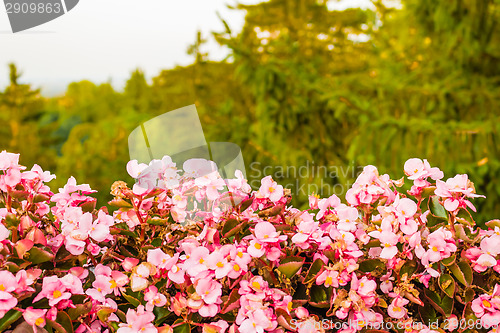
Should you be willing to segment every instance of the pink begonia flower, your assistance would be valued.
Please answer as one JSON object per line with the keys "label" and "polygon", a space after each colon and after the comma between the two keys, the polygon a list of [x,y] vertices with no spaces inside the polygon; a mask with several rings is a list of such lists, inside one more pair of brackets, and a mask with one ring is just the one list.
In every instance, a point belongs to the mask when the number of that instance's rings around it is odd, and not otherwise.
{"label": "pink begonia flower", "polygon": [[356,221],[358,218],[358,211],[356,208],[348,206],[342,204],[335,208],[335,210],[339,219],[337,223],[337,229],[343,231],[347,231],[352,232],[356,231],[356,227],[357,223]]}
{"label": "pink begonia flower", "polygon": [[396,199],[396,200],[394,204],[396,210],[402,217],[406,218],[410,218],[414,216],[417,211],[418,208],[416,204],[413,200],[406,198],[402,198],[400,199]]}
{"label": "pink begonia flower", "polygon": [[265,329],[271,331],[277,326],[275,321],[273,322],[269,316],[261,309],[257,309],[246,314],[248,318],[243,321],[240,325],[238,330],[242,333],[263,333]]}
{"label": "pink begonia flower", "polygon": [[445,209],[452,212],[459,208],[471,208],[474,212],[476,209],[472,203],[465,198],[469,198],[486,197],[484,196],[475,194],[475,189],[468,179],[467,174],[461,174],[449,179],[445,182],[438,180],[436,182],[436,187],[435,194],[445,199],[444,204]]}
{"label": "pink begonia flower", "polygon": [[9,238],[10,234],[10,232],[0,221],[0,242],[1,242]]}
{"label": "pink begonia flower", "polygon": [[186,256],[186,261],[184,262],[184,266],[187,273],[189,276],[194,277],[208,269],[205,258],[206,259],[210,252],[207,248],[201,246],[192,250],[190,254]]}
{"label": "pink begonia flower", "polygon": [[17,305],[18,301],[13,295],[8,292],[2,291],[0,291],[0,317],[3,317],[4,314]]}
{"label": "pink begonia flower", "polygon": [[15,276],[10,272],[6,270],[2,270],[1,272],[0,270],[0,291],[7,292],[12,292],[16,290],[18,285],[18,282]]}
{"label": "pink begonia flower", "polygon": [[44,327],[46,323],[45,318],[45,316],[48,310],[46,309],[34,309],[34,308],[30,306],[23,313],[23,317],[28,324],[31,325],[35,325],[40,327]]}
{"label": "pink begonia flower", "polygon": [[481,319],[481,324],[486,328],[494,327],[500,325],[500,303],[499,299],[500,295],[500,285],[496,284],[493,291],[492,295],[484,294],[472,301],[471,307],[477,317]]}
{"label": "pink begonia flower", "polygon": [[382,246],[382,250],[380,254],[380,257],[386,259],[391,259],[395,257],[399,250],[398,249],[396,245],[398,244],[399,240],[399,236],[393,232],[391,231],[385,230],[381,232],[379,237],[378,237],[380,241]]}
{"label": "pink begonia flower", "polygon": [[316,219],[321,219],[330,208],[335,208],[341,204],[340,198],[339,198],[334,194],[329,197],[329,198],[325,199],[321,199],[319,200],[317,205],[319,209],[319,211],[316,216]]}
{"label": "pink begonia flower", "polygon": [[287,239],[287,237],[285,236],[279,236],[280,232],[276,232],[276,228],[271,223],[267,222],[258,222],[255,227],[254,233],[257,240],[261,242],[268,243],[272,243],[282,241]]}
{"label": "pink begonia flower", "polygon": [[153,274],[154,266],[148,263],[143,263],[133,268],[133,272],[130,277],[130,284],[131,288],[134,292],[143,290],[147,288],[149,284],[148,277]]}
{"label": "pink begonia flower", "polygon": [[231,264],[227,261],[226,256],[220,251],[216,251],[212,253],[207,257],[207,265],[210,269],[215,271],[215,275],[216,279],[220,279],[228,275],[229,273],[233,268]]}
{"label": "pink begonia flower", "polygon": [[45,277],[43,280],[42,288],[41,292],[37,295],[33,301],[36,302],[43,298],[47,298],[51,307],[56,306],[60,302],[65,300],[69,300],[72,295],[70,292],[68,292],[66,287],[61,280],[56,276],[51,276],[49,277]]}
{"label": "pink begonia flower", "polygon": [[122,266],[125,271],[130,272],[134,266],[135,267],[138,263],[139,265],[139,259],[133,258],[125,258],[122,262]]}
{"label": "pink begonia flower", "polygon": [[258,191],[257,193],[257,197],[260,198],[269,198],[272,202],[276,202],[280,200],[283,196],[284,193],[283,186],[279,185],[273,180],[271,176],[265,176],[261,181],[261,186]]}
{"label": "pink begonia flower", "polygon": [[0,154],[0,170],[4,171],[10,168],[18,167],[19,165],[19,160],[20,154],[18,154],[10,153],[5,150],[3,150]]}
{"label": "pink begonia flower", "polygon": [[128,309],[126,316],[127,321],[126,325],[125,323],[119,324],[120,327],[117,331],[117,333],[157,333],[158,331],[152,322],[155,318],[155,315],[151,311],[146,311],[143,305],[139,305],[136,311],[132,309]]}
{"label": "pink begonia flower", "polygon": [[228,325],[227,321],[221,319],[216,322],[213,322],[207,325],[210,325],[211,330],[205,330],[205,325],[202,333],[214,332],[214,330],[218,333],[225,333],[225,332],[229,327],[229,323]]}
{"label": "pink begonia flower", "polygon": [[316,284],[319,285],[323,285],[327,288],[331,286],[338,288],[339,286],[339,280],[338,282],[339,276],[339,272],[335,270],[329,269],[325,269],[323,272],[316,277]]}
{"label": "pink begonia flower", "polygon": [[173,257],[165,253],[160,249],[159,248],[157,249],[152,249],[148,250],[147,257],[147,262],[148,262],[154,265],[159,269],[169,269],[177,262],[179,254],[177,254]]}
{"label": "pink begonia flower", "polygon": [[444,177],[444,175],[442,171],[435,167],[431,169],[430,165],[426,159],[422,160],[417,158],[411,158],[405,162],[404,167],[404,171],[408,178],[412,180],[422,179],[425,178],[430,177],[434,180],[440,179]]}
{"label": "pink begonia flower", "polygon": [[167,299],[166,298],[163,294],[159,293],[158,294],[158,289],[154,286],[150,286],[145,292],[144,296],[144,300],[147,302],[146,306],[146,310],[149,311],[153,311],[154,307],[162,307],[167,303]]}
{"label": "pink begonia flower", "polygon": [[388,308],[388,314],[393,318],[400,319],[406,316],[407,312],[407,310],[404,306],[410,302],[404,298],[400,297],[395,297],[391,303]]}

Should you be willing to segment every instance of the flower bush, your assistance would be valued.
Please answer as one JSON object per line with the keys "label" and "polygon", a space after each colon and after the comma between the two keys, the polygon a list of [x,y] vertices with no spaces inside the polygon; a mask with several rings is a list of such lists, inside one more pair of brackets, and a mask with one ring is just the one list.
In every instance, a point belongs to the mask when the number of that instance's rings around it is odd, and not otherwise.
{"label": "flower bush", "polygon": [[[487,221],[488,231],[477,228],[468,210],[476,210],[470,200],[478,196],[466,174],[445,180],[443,173],[425,160],[411,159],[403,166],[407,179],[393,180],[387,175],[380,175],[374,166],[366,166],[348,193],[344,204],[336,195],[322,199],[311,194],[309,209],[301,210],[289,206],[290,192],[268,177],[264,178],[260,189],[252,192],[242,174],[237,172],[234,179],[222,179],[210,161],[188,160],[180,170],[168,156],[147,165],[131,161],[126,168],[137,181],[131,189],[118,180],[111,189],[115,199],[108,204],[116,209],[112,214],[106,207],[97,208],[89,185],[78,185],[73,177],[55,195],[46,184],[55,177],[36,165],[29,171],[18,163],[19,155],[3,151],[0,157],[0,331],[28,325],[51,332],[242,332],[321,332],[334,329],[344,333],[363,331],[381,332],[390,330],[402,332],[495,331],[500,321],[500,220]],[[402,188],[405,181],[413,182],[406,194]]]}

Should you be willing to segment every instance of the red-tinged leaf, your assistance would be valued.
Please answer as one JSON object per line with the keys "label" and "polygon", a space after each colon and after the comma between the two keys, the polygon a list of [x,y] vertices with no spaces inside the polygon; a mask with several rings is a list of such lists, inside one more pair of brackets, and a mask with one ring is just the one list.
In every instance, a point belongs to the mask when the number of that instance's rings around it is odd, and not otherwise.
{"label": "red-tinged leaf", "polygon": [[109,205],[114,207],[121,208],[132,208],[133,206],[128,202],[120,198],[116,198],[108,202]]}
{"label": "red-tinged leaf", "polygon": [[243,212],[250,207],[253,202],[255,198],[253,196],[248,199],[241,202],[238,207],[238,211],[241,213]]}
{"label": "red-tinged leaf", "polygon": [[76,320],[81,316],[88,314],[92,309],[92,302],[90,302],[90,301],[83,304],[77,304],[76,303],[75,308],[71,308],[67,310],[68,315],[70,316],[71,320]]}
{"label": "red-tinged leaf", "polygon": [[110,315],[116,311],[112,308],[106,307],[102,307],[97,311],[97,315],[99,319],[103,322],[107,322]]}
{"label": "red-tinged leaf", "polygon": [[294,331],[292,327],[291,326],[291,322],[292,318],[291,317],[284,309],[280,308],[276,308],[275,311],[277,318],[278,324],[291,331]]}
{"label": "red-tinged leaf", "polygon": [[316,276],[320,271],[322,268],[324,264],[324,262],[320,259],[316,259],[310,267],[303,281],[304,284],[308,284],[309,282],[314,281],[316,280]]}
{"label": "red-tinged leaf", "polygon": [[386,266],[381,260],[377,259],[367,259],[365,260],[360,260],[359,265],[359,270],[364,273],[373,272],[377,270],[384,271]]}
{"label": "red-tinged leaf", "polygon": [[415,272],[416,272],[418,265],[418,263],[414,260],[407,260],[403,265],[400,270],[399,275],[402,278],[406,273],[407,280],[410,280]]}
{"label": "red-tinged leaf", "polygon": [[59,324],[64,328],[67,333],[74,333],[72,321],[68,314],[67,313],[63,311],[59,311],[57,314],[57,318],[56,319]]}
{"label": "red-tinged leaf", "polygon": [[473,273],[471,268],[469,264],[464,261],[460,261],[462,262],[455,263],[451,265],[448,267],[453,274],[457,279],[457,280],[465,286],[468,287],[471,285],[473,277]]}
{"label": "red-tinged leaf", "polygon": [[141,303],[138,299],[125,293],[122,293],[122,296],[131,304],[135,307],[138,307]]}
{"label": "red-tinged leaf", "polygon": [[81,208],[83,212],[90,212],[94,211],[94,210],[96,206],[96,201],[95,199],[93,200],[84,202],[84,203],[80,205],[80,209]]}
{"label": "red-tinged leaf", "polygon": [[305,258],[301,257],[285,257],[281,262],[281,263],[277,269],[282,273],[289,279],[295,275],[301,268],[305,260]]}
{"label": "red-tinged leaf", "polygon": [[424,293],[427,299],[436,310],[446,316],[447,316],[452,313],[453,307],[453,299],[446,296],[445,295],[442,299],[436,292],[429,290],[431,289],[424,289]]}
{"label": "red-tinged leaf", "polygon": [[26,259],[30,261],[31,263],[35,264],[39,264],[45,262],[50,261],[54,259],[54,254],[48,250],[45,250],[38,247],[32,247],[28,252]]}
{"label": "red-tinged leaf", "polygon": [[25,254],[34,247],[34,243],[32,240],[26,239],[22,239],[17,242],[14,247],[19,258],[24,258]]}
{"label": "red-tinged leaf", "polygon": [[47,319],[46,321],[48,325],[56,331],[56,332],[61,333],[67,333],[64,327],[55,321],[49,320]]}
{"label": "red-tinged leaf", "polygon": [[15,322],[22,316],[21,312],[17,310],[11,309],[0,318],[0,332],[3,332],[9,328],[11,324]]}
{"label": "red-tinged leaf", "polygon": [[477,231],[475,235],[471,233],[466,229],[470,228],[461,224],[455,224],[454,226],[455,232],[459,239],[471,244],[477,242],[480,236],[478,232]]}
{"label": "red-tinged leaf", "polygon": [[498,219],[493,219],[495,220],[491,220],[485,223],[485,225],[492,229],[494,229],[496,227],[500,228],[500,220]]}
{"label": "red-tinged leaf", "polygon": [[[186,323],[184,323],[180,325],[173,328],[173,332],[176,333],[191,333],[191,329],[190,324]],[[174,322],[174,324],[173,327],[175,324]],[[176,322],[177,324],[177,321]]]}
{"label": "red-tinged leaf", "polygon": [[7,214],[4,219],[7,228],[11,228],[12,227],[17,228],[20,222],[20,220],[15,214],[11,213],[7,213]]}
{"label": "red-tinged leaf", "polygon": [[229,312],[235,309],[239,306],[239,300],[241,296],[240,295],[238,289],[233,289],[230,294],[227,300],[223,304],[221,308],[221,313],[224,314]]}
{"label": "red-tinged leaf", "polygon": [[455,263],[456,259],[456,256],[454,255],[452,255],[449,257],[441,260],[441,263],[446,266],[450,266]]}
{"label": "red-tinged leaf", "polygon": [[441,218],[448,220],[448,213],[444,207],[439,201],[439,197],[435,196],[431,196],[429,200],[428,206],[430,211],[433,216]]}
{"label": "red-tinged leaf", "polygon": [[50,200],[50,196],[49,196],[45,194],[36,194],[33,199],[33,203],[37,203],[44,202]]}
{"label": "red-tinged leaf", "polygon": [[456,220],[461,223],[468,226],[475,226],[476,224],[469,211],[465,209],[460,209],[456,217]]}
{"label": "red-tinged leaf", "polygon": [[244,223],[239,221],[235,219],[228,219],[225,223],[222,229],[222,237],[227,238],[228,238],[235,235],[241,231],[244,224]]}
{"label": "red-tinged leaf", "polygon": [[455,281],[451,275],[447,274],[441,274],[439,278],[439,285],[441,289],[448,297],[453,298],[455,294]]}
{"label": "red-tinged leaf", "polygon": [[331,294],[331,290],[322,286],[313,285],[310,290],[310,297],[309,304],[315,307],[320,308],[324,308],[328,309],[330,306]]}

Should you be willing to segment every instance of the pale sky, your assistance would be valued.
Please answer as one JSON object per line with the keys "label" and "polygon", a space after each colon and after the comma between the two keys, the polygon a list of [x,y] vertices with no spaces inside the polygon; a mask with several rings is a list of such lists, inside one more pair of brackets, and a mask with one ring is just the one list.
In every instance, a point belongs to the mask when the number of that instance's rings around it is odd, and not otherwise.
{"label": "pale sky", "polygon": [[[0,2],[0,91],[8,82],[8,62],[15,62],[24,74],[21,81],[31,83],[38,87],[47,95],[62,92],[69,82],[87,79],[97,82],[111,81],[115,87],[121,88],[132,71],[137,68],[141,68],[149,78],[157,75],[163,69],[189,64],[193,59],[186,54],[187,47],[194,42],[197,30],[201,30],[204,37],[210,37],[210,31],[223,31],[224,27],[217,16],[217,11],[225,19],[233,30],[239,31],[243,25],[245,12],[230,10],[225,5],[235,5],[237,0],[80,0],[79,4],[65,15],[45,24],[16,34],[12,33],[4,6]],[[212,59],[222,59],[228,54],[211,37],[207,49]],[[342,0],[343,6],[367,5],[370,0]],[[263,0],[240,0],[241,3],[250,4],[261,2]]]}

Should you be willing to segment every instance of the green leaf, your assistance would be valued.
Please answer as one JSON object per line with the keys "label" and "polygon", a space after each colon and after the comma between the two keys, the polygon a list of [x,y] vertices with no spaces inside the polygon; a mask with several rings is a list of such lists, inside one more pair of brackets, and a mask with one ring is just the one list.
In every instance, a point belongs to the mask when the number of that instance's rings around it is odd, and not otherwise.
{"label": "green leaf", "polygon": [[375,271],[376,270],[381,270],[381,271],[385,270],[386,265],[380,260],[378,259],[365,259],[367,260],[360,261],[359,264],[359,270],[366,273]]}
{"label": "green leaf", "polygon": [[312,281],[316,279],[316,276],[321,269],[323,267],[324,263],[321,259],[316,259],[312,265],[310,267],[303,281],[304,284],[307,284]]}
{"label": "green leaf", "polygon": [[471,268],[467,262],[461,261],[462,262],[455,263],[451,265],[448,267],[453,274],[457,279],[457,280],[465,286],[468,287],[471,285],[473,277],[472,269]]}
{"label": "green leaf", "polygon": [[152,219],[148,219],[147,223],[151,225],[162,226],[166,226],[168,222],[168,219],[150,218]]}
{"label": "green leaf", "polygon": [[289,279],[295,275],[301,268],[305,260],[305,258],[301,257],[285,257],[287,258],[283,259],[281,263],[277,269],[282,273]]}
{"label": "green leaf", "polygon": [[97,315],[99,319],[103,322],[107,322],[110,315],[116,311],[112,308],[106,307],[102,307],[97,311]]}
{"label": "green leaf", "polygon": [[315,307],[320,308],[329,308],[330,306],[330,294],[331,294],[330,290],[322,286],[314,285],[313,285],[310,290],[310,297],[309,304],[310,304]]}
{"label": "green leaf", "polygon": [[239,306],[239,300],[241,296],[240,295],[238,289],[233,289],[230,294],[226,301],[223,304],[221,308],[221,313],[224,314],[229,312],[233,310]]}
{"label": "green leaf", "polygon": [[135,307],[138,307],[141,303],[138,299],[134,297],[129,295],[126,293],[122,293],[122,296],[131,304]]}
{"label": "green leaf", "polygon": [[447,274],[441,274],[439,278],[439,285],[441,289],[448,297],[453,298],[455,293],[455,281],[451,275]]}
{"label": "green leaf", "polygon": [[231,237],[235,235],[240,232],[242,228],[245,223],[239,221],[235,219],[228,219],[224,225],[222,231],[222,237],[227,238]]}
{"label": "green leaf", "polygon": [[173,328],[173,332],[176,333],[190,333],[191,331],[190,325],[187,323],[183,323],[185,324],[182,324]]}
{"label": "green leaf", "polygon": [[155,325],[158,326],[166,320],[166,318],[173,312],[170,312],[166,306],[162,306],[164,307],[155,307],[153,310],[154,315],[155,313]]}
{"label": "green leaf", "polygon": [[70,316],[71,320],[75,320],[79,318],[80,316],[88,314],[92,309],[92,302],[86,302],[88,303],[81,304],[77,304],[76,303],[75,308],[71,308],[67,310],[68,315]]}
{"label": "green leaf", "polygon": [[415,260],[409,260],[405,262],[401,268],[399,274],[400,277],[403,277],[406,273],[407,279],[407,280],[411,279],[416,270],[417,270],[418,264]]}
{"label": "green leaf", "polygon": [[475,226],[476,224],[471,215],[469,211],[465,209],[460,209],[456,217],[457,221],[465,225],[471,226]]}
{"label": "green leaf", "polygon": [[11,309],[0,319],[0,332],[3,332],[9,328],[11,324],[15,322],[22,316],[21,312],[17,310]]}
{"label": "green leaf", "polygon": [[63,311],[59,311],[57,314],[57,318],[56,319],[59,324],[64,328],[67,333],[74,333],[72,321],[68,314],[67,313]]}
{"label": "green leaf", "polygon": [[449,257],[441,260],[441,263],[446,266],[450,266],[455,263],[456,259],[456,256],[454,255],[452,255]]}
{"label": "green leaf", "polygon": [[432,232],[446,225],[448,221],[446,221],[448,220],[443,218],[432,216],[434,215],[429,214],[428,216],[427,214],[427,222],[426,224],[430,231]]}
{"label": "green leaf", "polygon": [[243,212],[250,207],[253,202],[255,198],[253,196],[248,199],[243,201],[242,201],[238,207],[238,211],[241,213]]}
{"label": "green leaf", "polygon": [[500,220],[498,219],[493,219],[495,220],[491,220],[485,223],[485,225],[492,229],[496,228],[494,227],[499,227],[500,229]]}
{"label": "green leaf", "polygon": [[46,250],[42,249],[38,247],[34,247],[28,251],[27,260],[34,264],[39,264],[45,262],[50,261],[54,259],[54,254]]}
{"label": "green leaf", "polygon": [[436,217],[445,218],[443,219],[448,220],[448,213],[444,207],[439,201],[439,197],[435,196],[431,196],[429,202],[429,209],[432,215]]}
{"label": "green leaf", "polygon": [[445,295],[442,299],[436,292],[435,292],[429,289],[424,289],[424,294],[434,308],[439,312],[446,316],[452,313],[453,307],[453,299]]}

